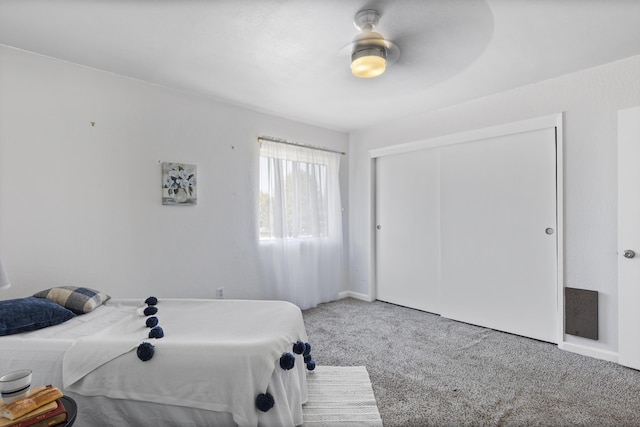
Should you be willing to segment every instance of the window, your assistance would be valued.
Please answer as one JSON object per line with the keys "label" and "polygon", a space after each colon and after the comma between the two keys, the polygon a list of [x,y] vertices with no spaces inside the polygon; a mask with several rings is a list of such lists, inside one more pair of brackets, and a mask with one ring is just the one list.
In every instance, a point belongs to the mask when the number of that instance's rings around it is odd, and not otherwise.
{"label": "window", "polygon": [[342,217],[340,198],[339,173],[340,154],[263,140],[260,149],[260,177],[259,250],[267,299],[288,300],[303,309],[336,299],[344,284]]}
{"label": "window", "polygon": [[[327,214],[328,207],[327,198],[327,165],[266,157],[261,157],[260,162],[261,175],[260,188],[260,239],[281,238],[296,238],[327,237],[328,233]],[[281,205],[283,219],[279,219],[277,203]],[[283,191],[277,187],[279,182],[284,186]],[[276,179],[276,174],[282,175]]]}
{"label": "window", "polygon": [[336,154],[320,152],[310,149],[262,141],[260,161],[260,212],[259,221],[260,239],[289,238],[320,238],[329,236],[329,162],[327,158]]}

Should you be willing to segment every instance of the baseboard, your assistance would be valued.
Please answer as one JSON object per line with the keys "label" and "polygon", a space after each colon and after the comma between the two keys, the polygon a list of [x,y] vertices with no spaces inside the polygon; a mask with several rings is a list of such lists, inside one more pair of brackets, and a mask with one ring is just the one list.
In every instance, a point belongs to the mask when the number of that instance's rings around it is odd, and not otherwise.
{"label": "baseboard", "polygon": [[368,295],[351,291],[344,291],[339,293],[339,299],[347,298],[349,297],[361,300],[368,302],[371,302],[375,300],[371,298]]}
{"label": "baseboard", "polygon": [[618,353],[602,350],[595,349],[579,345],[565,342],[562,342],[557,345],[562,350],[563,350],[587,356],[616,363],[618,363]]}

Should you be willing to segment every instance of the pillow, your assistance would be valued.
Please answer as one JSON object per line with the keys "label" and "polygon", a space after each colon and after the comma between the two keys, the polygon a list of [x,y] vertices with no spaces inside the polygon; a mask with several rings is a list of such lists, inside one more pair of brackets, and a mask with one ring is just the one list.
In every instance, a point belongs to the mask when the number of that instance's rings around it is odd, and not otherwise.
{"label": "pillow", "polygon": [[65,286],[60,287],[56,287],[41,291],[32,296],[39,298],[45,298],[54,302],[72,311],[76,314],[81,314],[88,313],[108,300],[111,297],[105,293],[88,288],[83,287]]}
{"label": "pillow", "polygon": [[17,299],[5,300],[0,300],[0,336],[15,334],[40,329],[65,322],[75,316],[71,311],[55,303],[48,300],[31,297]]}

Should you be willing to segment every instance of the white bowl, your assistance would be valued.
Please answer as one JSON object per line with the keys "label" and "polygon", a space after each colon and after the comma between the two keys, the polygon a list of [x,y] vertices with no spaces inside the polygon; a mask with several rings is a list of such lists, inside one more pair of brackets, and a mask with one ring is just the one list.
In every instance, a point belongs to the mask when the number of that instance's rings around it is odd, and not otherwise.
{"label": "white bowl", "polygon": [[32,371],[28,369],[24,369],[16,371],[5,374],[0,377],[0,393],[5,404],[6,404],[23,397],[27,395],[31,385]]}

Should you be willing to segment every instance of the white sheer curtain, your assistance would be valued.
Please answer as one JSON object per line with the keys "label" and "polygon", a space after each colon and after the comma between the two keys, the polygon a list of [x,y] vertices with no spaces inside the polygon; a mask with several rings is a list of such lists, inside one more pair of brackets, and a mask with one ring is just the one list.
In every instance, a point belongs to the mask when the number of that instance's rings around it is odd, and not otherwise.
{"label": "white sheer curtain", "polygon": [[268,298],[290,301],[303,309],[313,307],[320,303],[335,300],[343,286],[344,275],[343,256],[342,215],[339,182],[339,172],[340,154],[275,142],[262,141],[260,151],[260,257],[266,281]]}

